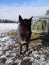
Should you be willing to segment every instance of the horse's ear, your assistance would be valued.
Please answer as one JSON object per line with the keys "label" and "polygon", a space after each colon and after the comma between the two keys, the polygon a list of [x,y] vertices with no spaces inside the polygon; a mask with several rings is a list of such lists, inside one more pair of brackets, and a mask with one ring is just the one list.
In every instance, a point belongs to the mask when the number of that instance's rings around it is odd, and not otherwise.
{"label": "horse's ear", "polygon": [[30,19],[29,17],[30,23],[32,21],[33,15]]}
{"label": "horse's ear", "polygon": [[23,20],[20,14],[19,16],[19,22],[23,22],[21,21]]}

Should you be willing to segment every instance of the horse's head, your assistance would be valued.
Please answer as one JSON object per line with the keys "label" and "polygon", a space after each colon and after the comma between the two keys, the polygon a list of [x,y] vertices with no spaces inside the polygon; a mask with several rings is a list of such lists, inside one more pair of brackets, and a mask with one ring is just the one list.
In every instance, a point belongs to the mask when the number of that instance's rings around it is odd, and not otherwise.
{"label": "horse's head", "polygon": [[24,41],[24,39],[28,40],[26,39],[30,38],[31,34],[31,27],[32,17],[28,19],[23,19],[19,14],[19,18],[20,28],[20,33],[21,37]]}

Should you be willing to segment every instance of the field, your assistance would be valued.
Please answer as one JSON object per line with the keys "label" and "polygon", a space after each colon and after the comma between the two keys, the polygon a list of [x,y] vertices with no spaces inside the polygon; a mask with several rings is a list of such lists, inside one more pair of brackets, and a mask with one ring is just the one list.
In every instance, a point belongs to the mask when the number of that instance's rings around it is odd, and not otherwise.
{"label": "field", "polygon": [[[48,35],[45,36],[45,35],[41,35],[41,34],[35,34],[35,33],[32,33],[32,35],[31,35],[31,39],[29,44],[29,49],[28,49],[28,52],[27,51],[25,51],[25,46],[23,46],[23,51],[22,52],[24,53],[21,56],[20,53],[19,53],[20,51],[19,50],[20,50],[19,43],[18,43],[18,36],[16,32],[17,31],[17,25],[16,24],[6,24],[7,25],[3,24],[2,25],[0,24],[0,65],[49,65],[49,41],[48,41],[49,39],[47,40],[47,37]],[[24,51],[25,51],[25,52]]]}

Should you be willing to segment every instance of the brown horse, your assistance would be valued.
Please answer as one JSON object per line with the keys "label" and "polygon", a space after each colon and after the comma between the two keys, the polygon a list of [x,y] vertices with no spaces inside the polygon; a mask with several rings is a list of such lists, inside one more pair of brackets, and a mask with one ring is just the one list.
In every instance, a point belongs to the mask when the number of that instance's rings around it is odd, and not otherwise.
{"label": "brown horse", "polygon": [[31,34],[31,24],[33,15],[32,17],[28,19],[23,19],[19,14],[19,18],[20,28],[20,34],[21,38],[20,43],[20,54],[22,54],[22,45],[26,44],[26,49],[28,52],[28,44],[30,40]]}

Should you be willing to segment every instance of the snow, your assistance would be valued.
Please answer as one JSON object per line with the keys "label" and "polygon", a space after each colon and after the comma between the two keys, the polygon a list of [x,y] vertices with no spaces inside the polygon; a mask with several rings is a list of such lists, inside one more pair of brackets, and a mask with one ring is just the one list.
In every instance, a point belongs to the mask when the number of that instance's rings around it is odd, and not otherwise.
{"label": "snow", "polygon": [[0,38],[1,41],[4,41],[8,39],[9,37],[8,36],[6,37]]}
{"label": "snow", "polygon": [[16,23],[0,23],[0,33],[3,32],[7,31],[5,32],[12,30],[17,30],[18,28],[19,22],[18,24]]}
{"label": "snow", "polygon": [[[8,32],[13,30],[14,32],[15,30],[18,35],[18,40],[20,40],[21,39],[20,34],[20,27],[18,22],[18,24],[16,23],[0,23],[0,37],[2,34],[3,37],[4,35],[2,33]],[[6,40],[4,39],[8,37],[5,37],[1,39],[1,37],[0,39],[2,41]]]}

